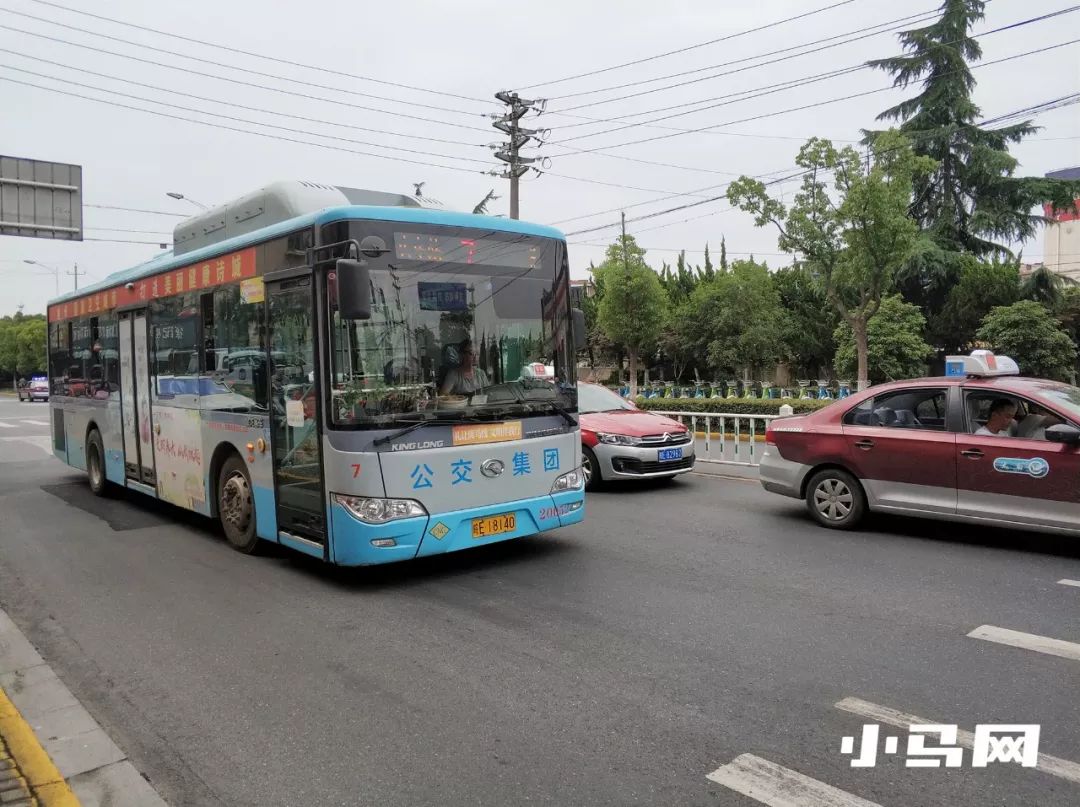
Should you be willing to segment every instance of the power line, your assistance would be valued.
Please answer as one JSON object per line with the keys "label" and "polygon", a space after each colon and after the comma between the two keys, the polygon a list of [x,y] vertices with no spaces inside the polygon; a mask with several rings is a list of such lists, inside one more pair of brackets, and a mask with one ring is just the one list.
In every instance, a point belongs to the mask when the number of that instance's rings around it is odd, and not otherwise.
{"label": "power line", "polygon": [[[478,115],[482,113],[415,102],[338,87],[324,85],[229,64],[219,63],[220,67],[264,78],[270,78],[325,90],[330,90],[391,103],[407,105],[455,114],[470,115]],[[68,24],[27,13],[0,7],[0,11],[84,34],[143,49],[201,63],[206,60],[185,53],[142,43]]]}
{"label": "power line", "polygon": [[349,73],[315,65],[311,65],[282,58],[245,50],[214,42],[198,39],[113,18],[66,6],[46,0],[30,0],[38,4],[112,23],[217,49],[266,60],[273,62],[352,79],[366,81],[382,85],[411,90],[486,104],[490,103],[485,99],[469,96]]}
{"label": "power line", "polygon": [[[1047,101],[1038,104],[981,121],[980,125],[996,122],[1019,116],[1026,116],[1032,112],[1044,112],[1061,107],[1080,103],[1080,92]],[[641,216],[627,221],[632,222],[645,220],[725,199],[727,195],[723,195],[696,202],[681,205]],[[720,211],[715,211],[699,216],[688,218],[678,222],[669,222],[653,227],[638,230],[639,233],[674,225],[731,211],[733,206]],[[568,236],[580,235],[595,232],[613,227],[620,226],[621,222],[614,222],[607,224],[571,232]],[[766,182],[765,186],[780,184],[802,176],[806,173],[804,169],[799,169],[794,173]],[[908,142],[936,137],[937,133],[927,133],[919,135],[907,137]],[[870,152],[875,156],[884,152]],[[1047,49],[1052,49],[1063,45],[1055,45]],[[591,217],[587,215],[578,218]],[[648,201],[640,204],[648,204]],[[892,147],[899,148],[904,146]]]}
{"label": "power line", "polygon": [[471,169],[368,152],[261,132],[179,116],[156,110],[149,110],[114,101],[87,96],[51,87],[47,87],[0,75],[0,80],[45,91],[153,115],[170,119],[183,121],[221,130],[242,133],[279,141],[312,146],[320,148],[416,165],[473,173]]}
{"label": "power line", "polygon": [[337,141],[407,153],[488,165],[488,161],[447,154],[442,154],[401,147],[391,146],[327,134],[313,133],[306,130],[257,121],[167,102],[75,81],[4,64],[0,64],[0,68],[11,70],[64,84],[111,94],[121,97],[162,106],[172,109],[199,114],[212,114],[216,118],[252,125],[260,126],[297,134],[306,134]]}
{"label": "power line", "polygon": [[[608,90],[632,87],[661,80],[693,74],[716,68],[739,64],[824,42],[831,42],[830,44],[739,68],[693,79],[666,86],[581,104],[563,109],[552,110],[549,114],[558,114],[588,107],[601,105],[686,86],[747,71],[812,54],[883,34],[890,33],[933,18],[937,16],[937,10],[925,12],[839,35],[863,34],[840,42],[832,42],[839,37],[832,37],[738,59],[667,76],[662,79],[649,79],[606,88]],[[883,25],[893,26],[880,31],[866,32],[873,28],[879,28]],[[600,92],[607,90],[595,90],[575,95],[579,96]]]}
{"label": "power line", "polygon": [[316,123],[405,138],[454,145],[474,146],[485,149],[486,145],[465,141],[444,139],[360,126],[346,123],[313,118],[275,110],[249,106],[231,101],[208,97],[91,70],[13,50],[0,47],[0,52],[11,54],[19,57],[60,67],[110,80],[158,91],[244,110],[285,117],[312,123]]}
{"label": "power line", "polygon": [[[553,144],[564,143],[596,136],[617,132],[651,123],[659,122],[716,108],[778,92],[784,89],[790,89],[802,85],[795,83],[788,87],[777,89],[772,89],[778,85],[767,86],[719,97],[700,100],[651,110],[641,113],[636,113],[631,117],[643,114],[649,114],[687,107],[731,97],[731,95],[739,95],[760,90],[767,90],[767,92],[761,92],[757,95],[751,95],[722,103],[708,106],[664,116],[647,121],[631,123],[625,125],[604,130],[575,136],[559,141],[554,141]],[[1020,21],[975,35],[973,39],[994,34],[1042,21],[1080,9],[1080,4],[1054,12]],[[846,68],[841,68],[833,72],[837,78],[847,72],[857,72],[870,68],[867,64],[861,63],[857,65],[853,65]],[[797,82],[814,83],[828,78],[831,73],[824,73],[796,80]],[[990,62],[985,62],[974,67],[981,67],[998,63],[1004,60],[998,60]],[[661,136],[640,141],[633,141],[634,143],[641,142],[647,142],[658,139],[663,139]],[[884,91],[895,88],[893,84],[879,91]],[[718,127],[703,127],[707,130]],[[608,146],[602,148],[612,148],[617,146]],[[1041,51],[1032,51],[1031,53],[1036,53]],[[688,130],[692,132],[701,130]],[[725,126],[730,124],[719,124]],[[810,107],[801,107],[800,109]]]}
{"label": "power line", "polygon": [[[703,130],[714,129],[764,119],[793,112],[802,111],[893,90],[894,86],[889,86],[784,109],[708,126]],[[1080,42],[1080,38],[1032,50],[973,66],[971,69],[978,69],[1050,51]],[[582,150],[576,154],[591,153],[595,151],[626,147],[680,136],[679,132],[670,134],[660,135]],[[662,120],[688,113],[678,113],[658,119]],[[570,140],[581,139],[577,137]],[[697,112],[704,110],[693,110]]]}
{"label": "power line", "polygon": [[83,207],[98,209],[103,209],[158,215],[171,216],[183,218],[188,218],[185,214],[172,211],[163,211],[135,208],[108,205],[92,204],[88,204],[84,203]]}
{"label": "power line", "polygon": [[626,67],[648,62],[718,43],[776,27],[850,4],[855,0],[842,0],[833,4],[760,26],[681,48],[615,65],[521,87],[520,89],[531,89],[543,86],[549,86],[577,79],[605,73]]}
{"label": "power line", "polygon": [[[473,131],[487,131],[476,126],[414,115],[352,103],[322,96],[314,96],[309,94],[242,80],[209,72],[195,70],[96,47],[6,25],[0,23],[0,28],[29,36],[150,65],[181,72],[187,75],[194,75],[235,84],[311,100],[315,100],[386,115],[419,121],[429,125],[434,124],[466,129]],[[349,93],[348,90],[330,87],[334,91]]]}

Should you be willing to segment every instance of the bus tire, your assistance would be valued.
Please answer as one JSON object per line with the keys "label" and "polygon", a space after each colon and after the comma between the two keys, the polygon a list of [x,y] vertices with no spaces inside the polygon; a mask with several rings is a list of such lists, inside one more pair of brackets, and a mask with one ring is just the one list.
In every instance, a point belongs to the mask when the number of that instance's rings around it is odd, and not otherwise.
{"label": "bus tire", "polygon": [[234,454],[224,462],[220,471],[217,484],[217,500],[219,519],[229,545],[234,549],[245,554],[255,554],[260,542],[256,532],[256,519],[253,492],[247,467],[241,457]]}
{"label": "bus tire", "polygon": [[110,484],[106,476],[103,443],[100,433],[96,428],[91,430],[87,438],[85,451],[87,470],[90,489],[97,496],[103,497],[108,495]]}

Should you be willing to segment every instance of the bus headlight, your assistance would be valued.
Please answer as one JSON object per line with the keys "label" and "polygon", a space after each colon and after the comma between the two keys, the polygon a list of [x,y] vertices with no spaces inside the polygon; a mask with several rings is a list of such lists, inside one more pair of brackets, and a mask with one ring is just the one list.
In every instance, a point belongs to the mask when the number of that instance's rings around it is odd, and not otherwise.
{"label": "bus headlight", "polygon": [[394,520],[427,515],[427,512],[420,503],[414,500],[351,496],[342,494],[333,494],[333,499],[340,504],[354,517],[363,522],[371,524],[381,524]]}
{"label": "bus headlight", "polygon": [[583,483],[583,476],[580,470],[576,469],[559,476],[554,482],[550,492],[553,494],[559,492],[578,489],[582,487]]}

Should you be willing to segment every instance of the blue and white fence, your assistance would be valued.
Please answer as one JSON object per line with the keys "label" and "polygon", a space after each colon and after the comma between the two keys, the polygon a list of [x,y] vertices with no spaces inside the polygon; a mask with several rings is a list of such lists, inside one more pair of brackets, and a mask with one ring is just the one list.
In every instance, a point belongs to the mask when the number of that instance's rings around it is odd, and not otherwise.
{"label": "blue and white fence", "polygon": [[687,426],[695,435],[695,453],[698,461],[732,465],[755,466],[759,464],[768,423],[780,415],[749,415],[729,413],[708,413],[649,410],[649,411],[675,419]]}

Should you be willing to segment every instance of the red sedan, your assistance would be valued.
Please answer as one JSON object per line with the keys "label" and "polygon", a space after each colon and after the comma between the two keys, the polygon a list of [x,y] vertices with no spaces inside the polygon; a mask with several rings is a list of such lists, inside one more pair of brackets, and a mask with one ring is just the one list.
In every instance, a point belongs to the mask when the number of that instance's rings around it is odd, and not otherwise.
{"label": "red sedan", "polygon": [[1015,361],[977,350],[971,356],[947,358],[947,376],[892,382],[866,390],[806,416],[778,418],[768,427],[759,476],[766,490],[805,500],[812,516],[825,527],[853,528],[871,511],[1073,534],[1080,533],[1080,388],[1054,381],[1020,377]]}
{"label": "red sedan", "polygon": [[685,426],[670,418],[641,410],[615,393],[599,385],[580,383],[578,387],[578,405],[583,448],[583,471],[587,489],[594,489],[598,483],[622,479],[669,478],[692,470],[695,460],[693,436]]}

